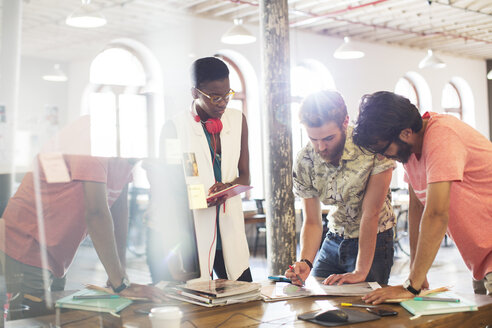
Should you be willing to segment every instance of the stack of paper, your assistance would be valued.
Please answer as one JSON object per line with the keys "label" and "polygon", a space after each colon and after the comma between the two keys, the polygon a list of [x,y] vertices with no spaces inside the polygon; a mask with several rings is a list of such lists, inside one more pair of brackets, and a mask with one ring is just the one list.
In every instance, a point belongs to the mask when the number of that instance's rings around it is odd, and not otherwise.
{"label": "stack of paper", "polygon": [[167,296],[176,299],[195,304],[207,307],[219,306],[256,300],[261,299],[260,294],[261,285],[257,283],[252,283],[240,281],[234,281],[222,279],[205,281],[188,283],[184,285],[179,285],[171,289]]}
{"label": "stack of paper", "polygon": [[362,296],[380,287],[380,285],[376,282],[365,282],[353,284],[333,285],[323,285],[320,280],[311,276],[306,279],[305,286],[302,287],[288,283],[282,282],[277,282],[274,288],[267,286],[262,289],[262,296],[265,301],[274,301],[313,296]]}

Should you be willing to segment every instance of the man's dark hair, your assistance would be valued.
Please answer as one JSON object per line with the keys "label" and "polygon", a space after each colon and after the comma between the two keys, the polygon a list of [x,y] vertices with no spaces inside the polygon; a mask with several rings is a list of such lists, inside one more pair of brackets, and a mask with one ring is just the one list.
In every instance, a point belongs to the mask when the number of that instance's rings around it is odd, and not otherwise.
{"label": "man's dark hair", "polygon": [[407,128],[411,128],[415,132],[422,130],[422,119],[418,109],[406,98],[391,92],[384,91],[380,91],[369,95],[364,95],[361,100],[359,108],[359,115],[353,133],[353,142],[360,147],[363,147],[372,152],[378,151],[373,147],[380,141],[392,142],[398,139],[401,131]]}
{"label": "man's dark hair", "polygon": [[222,80],[229,76],[229,70],[227,66],[223,61],[218,58],[214,57],[205,57],[196,60],[191,66],[190,70],[192,86],[198,88],[200,87],[202,83],[211,81]]}
{"label": "man's dark hair", "polygon": [[304,99],[299,112],[299,117],[300,123],[309,127],[319,127],[331,121],[335,122],[341,128],[347,116],[347,109],[343,98],[339,92],[324,90],[311,94]]}

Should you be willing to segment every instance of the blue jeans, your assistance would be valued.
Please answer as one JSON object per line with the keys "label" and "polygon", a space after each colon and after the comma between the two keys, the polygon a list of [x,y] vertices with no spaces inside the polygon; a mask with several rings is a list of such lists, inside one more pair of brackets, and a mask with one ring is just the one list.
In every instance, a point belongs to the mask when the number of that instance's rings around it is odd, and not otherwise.
{"label": "blue jeans", "polygon": [[[346,239],[329,231],[328,232],[319,252],[318,259],[315,263],[311,273],[313,276],[325,278],[332,274],[341,274],[354,271],[358,253],[358,238]],[[377,234],[377,238],[375,252],[373,262],[370,270],[365,281],[375,281],[381,284],[387,284],[393,262],[394,251],[393,244],[393,232],[391,228],[383,232]]]}

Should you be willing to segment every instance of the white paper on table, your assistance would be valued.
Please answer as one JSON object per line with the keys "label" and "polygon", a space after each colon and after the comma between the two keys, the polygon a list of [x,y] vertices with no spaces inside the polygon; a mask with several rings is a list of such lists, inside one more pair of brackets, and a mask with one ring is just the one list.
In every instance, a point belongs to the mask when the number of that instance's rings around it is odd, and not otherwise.
{"label": "white paper on table", "polygon": [[380,285],[376,282],[363,282],[354,284],[332,285],[324,285],[314,277],[310,276],[306,280],[305,286],[302,287],[284,282],[277,282],[276,284],[274,297],[287,298],[292,298],[312,296],[362,296],[380,287]]}

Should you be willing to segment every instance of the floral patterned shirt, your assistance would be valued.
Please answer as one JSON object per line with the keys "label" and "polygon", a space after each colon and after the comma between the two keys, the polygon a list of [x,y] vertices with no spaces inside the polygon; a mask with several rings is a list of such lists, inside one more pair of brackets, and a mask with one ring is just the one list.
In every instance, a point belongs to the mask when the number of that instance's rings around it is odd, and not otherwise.
{"label": "floral patterned shirt", "polygon": [[[346,140],[339,166],[326,162],[314,149],[310,141],[298,154],[294,168],[293,177],[295,193],[302,198],[319,198],[324,205],[336,205],[336,211],[330,211],[328,218],[328,227],[331,232],[341,235],[345,238],[358,238],[362,212],[362,204],[367,184],[370,176],[395,168],[395,163],[388,159],[378,160],[376,155],[363,151],[353,143],[352,138],[353,127],[348,127]],[[384,204],[380,212],[378,228],[378,233],[394,227],[396,219],[391,205],[391,194],[389,189]]]}

